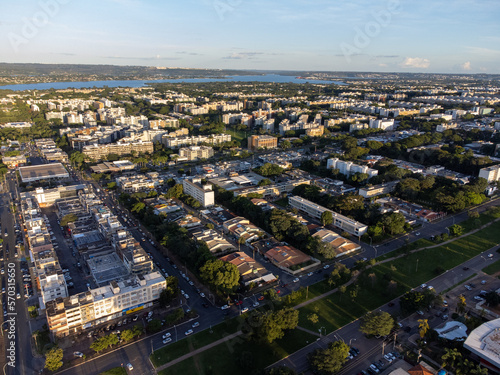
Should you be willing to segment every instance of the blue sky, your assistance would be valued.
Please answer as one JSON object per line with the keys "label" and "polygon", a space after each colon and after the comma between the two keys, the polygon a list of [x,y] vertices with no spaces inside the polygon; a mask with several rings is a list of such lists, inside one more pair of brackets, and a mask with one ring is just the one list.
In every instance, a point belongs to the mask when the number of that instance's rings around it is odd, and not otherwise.
{"label": "blue sky", "polygon": [[17,2],[4,2],[0,16],[0,62],[66,63],[140,65],[199,68],[267,69],[346,71],[476,73],[500,73],[500,0],[353,0],[349,1],[341,0],[154,0],[25,0]]}

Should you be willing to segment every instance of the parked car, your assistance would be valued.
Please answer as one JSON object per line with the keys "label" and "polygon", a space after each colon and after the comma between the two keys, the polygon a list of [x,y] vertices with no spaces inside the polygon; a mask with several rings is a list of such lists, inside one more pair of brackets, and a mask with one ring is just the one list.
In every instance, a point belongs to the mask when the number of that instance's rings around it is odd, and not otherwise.
{"label": "parked car", "polygon": [[189,330],[185,332],[186,337],[187,336],[193,334],[193,330],[191,329],[189,329]]}
{"label": "parked car", "polygon": [[172,341],[172,338],[168,337],[170,338],[167,338],[163,340],[163,344],[166,344]]}
{"label": "parked car", "polygon": [[227,305],[223,305],[221,308],[221,310],[224,310],[229,309],[229,306]]}

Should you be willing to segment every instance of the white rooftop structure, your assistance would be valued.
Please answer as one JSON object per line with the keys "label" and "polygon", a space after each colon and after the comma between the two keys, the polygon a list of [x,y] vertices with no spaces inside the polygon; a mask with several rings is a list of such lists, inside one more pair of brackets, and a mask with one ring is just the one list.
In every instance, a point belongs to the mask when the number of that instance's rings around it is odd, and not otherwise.
{"label": "white rooftop structure", "polygon": [[497,373],[500,369],[500,319],[496,319],[485,323],[473,330],[469,335],[464,343],[464,347],[472,352],[482,358],[482,364],[484,361],[488,362]]}
{"label": "white rooftop structure", "polygon": [[435,330],[441,338],[444,338],[450,340],[458,340],[467,338],[467,326],[461,322],[455,321],[449,321],[444,324],[444,327],[440,328],[436,328]]}

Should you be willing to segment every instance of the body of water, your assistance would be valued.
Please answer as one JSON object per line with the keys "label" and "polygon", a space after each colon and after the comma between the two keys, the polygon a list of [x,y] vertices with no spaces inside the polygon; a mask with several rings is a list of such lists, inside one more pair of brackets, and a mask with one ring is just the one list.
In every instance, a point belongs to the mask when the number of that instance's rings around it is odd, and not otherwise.
{"label": "body of water", "polygon": [[225,78],[203,78],[181,79],[145,80],[117,80],[97,81],[75,82],[52,82],[44,83],[22,84],[0,86],[0,89],[8,89],[16,91],[31,90],[64,89],[73,88],[78,89],[85,88],[120,87],[130,87],[134,88],[145,87],[149,83],[158,83],[207,82],[228,82],[232,81],[243,82],[252,82],[250,81],[263,82],[290,83],[303,83],[328,84],[347,85],[343,82],[339,81],[315,80],[310,80],[299,78],[292,76],[288,76],[272,74],[267,75],[233,76],[229,76]]}

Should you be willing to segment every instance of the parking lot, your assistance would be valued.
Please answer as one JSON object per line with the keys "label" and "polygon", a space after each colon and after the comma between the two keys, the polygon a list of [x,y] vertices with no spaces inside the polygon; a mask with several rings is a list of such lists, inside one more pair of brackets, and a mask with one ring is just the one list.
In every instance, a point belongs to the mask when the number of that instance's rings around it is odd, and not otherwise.
{"label": "parking lot", "polygon": [[80,256],[74,247],[69,236],[65,238],[64,234],[59,225],[55,208],[47,208],[42,209],[42,213],[47,216],[48,222],[48,228],[51,235],[55,250],[57,254],[61,267],[63,270],[70,294],[76,294],[88,290],[88,283],[92,288],[93,282],[91,276],[87,274],[85,270],[86,268],[82,258]]}

